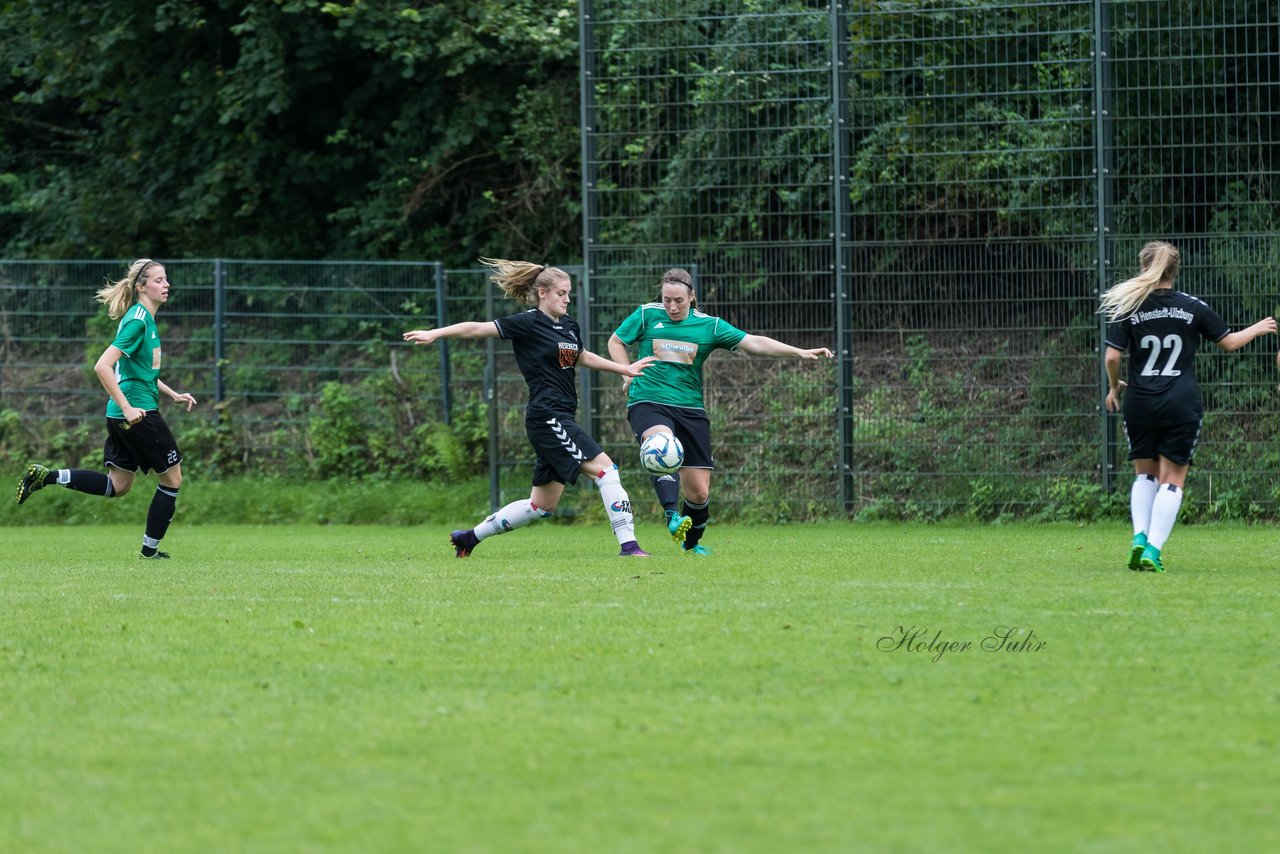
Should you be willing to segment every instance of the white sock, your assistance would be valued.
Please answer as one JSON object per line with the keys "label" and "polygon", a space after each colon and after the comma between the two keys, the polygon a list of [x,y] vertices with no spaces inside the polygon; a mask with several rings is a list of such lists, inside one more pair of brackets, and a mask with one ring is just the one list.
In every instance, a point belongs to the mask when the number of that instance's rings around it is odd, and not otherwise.
{"label": "white sock", "polygon": [[1156,549],[1162,549],[1174,526],[1183,496],[1183,490],[1173,484],[1161,484],[1152,506],[1151,519],[1147,542]]}
{"label": "white sock", "polygon": [[1152,505],[1159,487],[1159,482],[1155,477],[1147,474],[1136,475],[1131,490],[1131,515],[1133,524],[1134,534],[1147,533],[1151,525]]}
{"label": "white sock", "polygon": [[483,540],[491,536],[506,533],[529,524],[536,519],[550,516],[553,514],[537,507],[527,497],[508,504],[476,526],[473,530],[477,540]]}
{"label": "white sock", "polygon": [[616,464],[610,469],[603,472],[594,480],[600,492],[602,502],[614,533],[620,545],[635,540],[634,521],[628,494],[621,484]]}

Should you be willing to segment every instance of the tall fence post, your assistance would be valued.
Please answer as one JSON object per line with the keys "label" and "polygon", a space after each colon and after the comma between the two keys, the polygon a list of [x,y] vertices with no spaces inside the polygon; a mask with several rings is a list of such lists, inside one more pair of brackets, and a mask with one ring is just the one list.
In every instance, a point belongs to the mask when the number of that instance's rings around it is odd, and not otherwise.
{"label": "tall fence post", "polygon": [[[594,95],[594,65],[589,30],[593,9],[591,0],[581,0],[581,13],[579,19],[580,70],[580,141],[583,209],[582,216],[582,253],[583,261],[578,318],[584,339],[580,344],[587,348],[593,329],[591,304],[592,300],[591,282],[593,261],[592,248],[597,204],[594,189],[596,172],[593,130],[595,108]],[[580,423],[584,430],[595,437],[594,384],[593,371],[580,371],[581,384]]]}
{"label": "tall fence post", "polygon": [[[1094,100],[1093,119],[1096,188],[1095,247],[1096,293],[1099,297],[1109,286],[1111,263],[1110,227],[1111,223],[1111,158],[1112,146],[1108,134],[1112,125],[1109,114],[1109,81],[1107,3],[1103,0],[1093,0],[1093,47],[1092,51]],[[1109,493],[1113,488],[1117,462],[1115,430],[1117,416],[1107,412],[1105,405],[1099,407],[1101,485]],[[1105,340],[1106,318],[1098,315],[1098,331],[1099,399],[1104,399],[1107,391],[1105,360]]]}
{"label": "tall fence post", "polygon": [[[499,433],[500,421],[498,410],[496,352],[496,343],[494,337],[485,337],[484,397],[487,405],[488,425],[488,460],[490,491],[490,509],[492,513],[502,506],[499,480],[500,472],[500,462],[499,455],[501,446]],[[495,310],[493,288],[485,288],[485,316],[493,318]]]}
{"label": "tall fence post", "polygon": [[854,496],[853,471],[853,353],[850,314],[851,283],[847,246],[851,216],[845,146],[846,136],[849,132],[847,117],[848,103],[845,93],[848,41],[843,25],[843,4],[833,2],[829,8],[829,26],[831,77],[831,109],[832,274],[832,296],[835,306],[836,353],[838,361],[836,422],[839,433],[838,479],[838,499],[845,513],[853,511]]}
{"label": "tall fence post", "polygon": [[215,420],[221,420],[222,406],[225,399],[224,372],[225,352],[225,321],[226,317],[225,268],[223,259],[219,258],[214,261],[214,404]]}
{"label": "tall fence post", "polygon": [[[451,359],[448,339],[440,339],[439,347],[442,418],[446,425],[451,425],[452,398],[451,389],[452,376],[451,371]],[[432,264],[436,295],[435,320],[436,328],[442,328],[448,325],[448,312],[446,296],[446,276],[443,263],[437,262]]]}

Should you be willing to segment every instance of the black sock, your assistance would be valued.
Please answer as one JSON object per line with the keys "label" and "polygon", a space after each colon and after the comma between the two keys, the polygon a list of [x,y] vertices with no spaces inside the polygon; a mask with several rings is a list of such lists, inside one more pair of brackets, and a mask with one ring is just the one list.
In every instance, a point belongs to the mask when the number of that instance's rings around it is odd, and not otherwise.
{"label": "black sock", "polygon": [[663,475],[653,478],[653,486],[657,497],[664,510],[674,513],[678,505],[679,483],[676,477],[672,475]]}
{"label": "black sock", "polygon": [[148,511],[146,525],[146,538],[158,542],[163,539],[174,514],[179,489],[159,485],[154,495]]}
{"label": "black sock", "polygon": [[[115,495],[109,475],[103,472],[91,470],[66,470],[68,479],[63,485],[67,488],[84,493],[111,498]],[[45,486],[58,481],[60,473],[51,471],[45,480]]]}
{"label": "black sock", "polygon": [[682,510],[683,514],[689,516],[692,522],[692,526],[686,536],[684,546],[686,550],[692,549],[700,540],[705,530],[709,517],[709,500],[703,504],[697,505],[691,503],[685,498]]}

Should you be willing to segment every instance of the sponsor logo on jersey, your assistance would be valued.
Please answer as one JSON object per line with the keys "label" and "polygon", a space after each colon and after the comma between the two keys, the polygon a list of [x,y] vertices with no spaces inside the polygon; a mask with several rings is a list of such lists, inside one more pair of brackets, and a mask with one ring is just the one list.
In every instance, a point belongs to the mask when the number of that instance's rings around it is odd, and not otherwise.
{"label": "sponsor logo on jersey", "polygon": [[655,339],[653,343],[653,354],[659,361],[670,362],[692,365],[697,357],[698,345],[690,342],[666,339]]}
{"label": "sponsor logo on jersey", "polygon": [[578,358],[579,348],[576,343],[566,342],[558,342],[559,352],[559,365],[562,369],[574,367]]}
{"label": "sponsor logo on jersey", "polygon": [[621,513],[630,512],[630,506],[629,501],[620,500],[612,503],[610,506],[611,512]]}

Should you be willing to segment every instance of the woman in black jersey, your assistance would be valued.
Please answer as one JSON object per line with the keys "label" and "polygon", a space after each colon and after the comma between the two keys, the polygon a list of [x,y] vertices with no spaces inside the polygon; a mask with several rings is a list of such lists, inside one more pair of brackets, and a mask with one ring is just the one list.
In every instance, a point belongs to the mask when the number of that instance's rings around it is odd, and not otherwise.
{"label": "woman in black jersey", "polygon": [[[1129,569],[1163,572],[1162,549],[1173,528],[1182,499],[1187,472],[1200,435],[1203,412],[1201,394],[1194,375],[1193,360],[1201,336],[1228,352],[1237,350],[1255,338],[1278,330],[1275,319],[1268,317],[1243,330],[1234,333],[1205,301],[1173,289],[1180,262],[1178,250],[1169,243],[1158,241],[1147,243],[1139,253],[1140,274],[1112,287],[1102,296],[1100,312],[1108,318],[1105,363],[1109,385],[1105,403],[1109,413],[1120,411],[1119,391],[1128,386],[1123,405],[1123,424],[1136,474],[1131,491],[1131,513],[1134,531],[1128,559]],[[1127,383],[1120,380],[1121,354],[1129,354]]]}
{"label": "woman in black jersey", "polygon": [[625,366],[585,350],[578,325],[568,315],[571,287],[569,275],[558,268],[517,261],[481,258],[481,263],[495,270],[490,279],[510,298],[534,308],[489,322],[464,322],[433,330],[415,330],[404,333],[404,341],[428,345],[442,338],[478,338],[499,337],[512,341],[515,358],[530,390],[525,429],[536,454],[531,495],[507,505],[472,528],[453,531],[450,538],[457,557],[468,557],[481,540],[506,533],[554,513],[566,483],[574,483],[582,472],[594,479],[611,525],[621,547],[620,556],[648,557],[636,542],[629,497],[620,482],[616,465],[575,421],[577,405],[576,366],[616,373],[626,377],[638,377],[653,358],[646,358]]}

